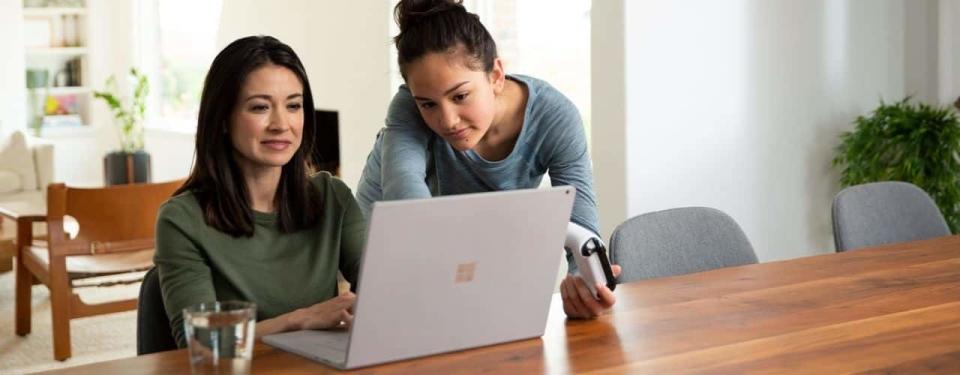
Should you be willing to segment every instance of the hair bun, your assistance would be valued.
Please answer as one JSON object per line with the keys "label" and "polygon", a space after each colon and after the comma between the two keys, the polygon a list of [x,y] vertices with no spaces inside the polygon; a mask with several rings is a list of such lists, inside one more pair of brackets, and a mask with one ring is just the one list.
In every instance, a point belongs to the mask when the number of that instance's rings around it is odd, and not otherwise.
{"label": "hair bun", "polygon": [[396,21],[401,33],[409,28],[425,19],[441,13],[453,10],[466,11],[462,4],[462,0],[400,0],[395,7],[394,11]]}

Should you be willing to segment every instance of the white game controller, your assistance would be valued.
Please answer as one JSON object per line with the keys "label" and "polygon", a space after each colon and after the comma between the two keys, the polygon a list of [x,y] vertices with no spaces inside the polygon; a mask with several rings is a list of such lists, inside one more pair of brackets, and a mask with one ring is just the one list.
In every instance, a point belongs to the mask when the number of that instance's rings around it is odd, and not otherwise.
{"label": "white game controller", "polygon": [[611,291],[615,289],[616,281],[611,269],[604,244],[593,232],[577,224],[570,222],[568,226],[564,249],[572,254],[578,268],[577,275],[581,277],[587,285],[594,297],[597,298],[596,283],[604,283]]}

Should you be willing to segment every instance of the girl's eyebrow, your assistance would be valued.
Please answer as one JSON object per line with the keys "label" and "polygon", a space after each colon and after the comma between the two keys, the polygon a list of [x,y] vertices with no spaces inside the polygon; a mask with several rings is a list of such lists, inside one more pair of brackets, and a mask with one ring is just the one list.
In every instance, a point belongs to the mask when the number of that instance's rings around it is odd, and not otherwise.
{"label": "girl's eyebrow", "polygon": [[[469,81],[464,81],[454,85],[454,86],[443,93],[443,97],[444,96],[448,95],[454,91],[455,91],[465,84],[469,83]],[[416,100],[423,101],[428,101],[432,99],[414,96],[415,101]]]}

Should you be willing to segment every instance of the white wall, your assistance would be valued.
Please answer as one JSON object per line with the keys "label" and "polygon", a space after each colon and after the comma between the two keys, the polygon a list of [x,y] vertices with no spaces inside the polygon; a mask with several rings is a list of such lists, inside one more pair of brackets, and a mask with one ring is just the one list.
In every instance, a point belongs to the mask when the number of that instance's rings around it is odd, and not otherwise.
{"label": "white wall", "polygon": [[290,0],[266,2],[251,0],[225,0],[218,41],[219,48],[240,37],[259,34],[272,35],[291,46],[298,53],[306,68],[317,108],[339,111],[341,154],[341,177],[351,188],[355,188],[376,135],[383,124],[387,106],[392,95],[389,72],[391,61],[389,55],[391,45],[388,24],[391,4],[384,1],[330,1]]}
{"label": "white wall", "polygon": [[624,0],[607,1],[599,0],[593,2],[591,13],[591,124],[591,157],[593,162],[594,186],[598,199],[601,232],[604,238],[609,238],[614,228],[628,216],[627,209],[629,198],[627,191],[627,144],[625,75],[626,77]]}
{"label": "white wall", "polygon": [[[608,18],[622,8],[625,52],[622,93],[594,82],[594,155],[605,231],[629,216],[679,206],[712,206],[733,215],[748,235],[762,261],[791,258],[833,251],[829,211],[832,197],[838,190],[838,173],[830,164],[840,132],[850,129],[852,119],[873,109],[881,98],[894,101],[905,95],[906,82],[932,93],[930,61],[905,58],[907,36],[924,35],[922,22],[907,22],[910,4],[902,0],[865,1],[841,0],[796,1],[782,0],[741,0],[731,1],[687,0],[663,1],[594,1],[594,32],[615,32]],[[600,47],[594,38],[594,78],[608,69],[599,61],[608,61],[615,76],[620,58],[613,46]],[[624,159],[625,181],[605,164]],[[622,132],[626,143],[624,152],[597,146],[605,142],[616,145]],[[927,57],[935,56],[936,48],[926,48]],[[617,217],[618,204],[626,208],[623,216]],[[611,103],[603,114],[599,103]],[[626,123],[624,130],[606,128]],[[618,196],[621,186],[626,196]]]}
{"label": "white wall", "polygon": [[26,114],[25,75],[25,64],[23,50],[23,32],[21,27],[23,16],[21,5],[19,1],[0,1],[0,54],[0,134],[6,134],[16,129],[25,129]]}
{"label": "white wall", "polygon": [[939,100],[941,104],[954,103],[960,96],[960,0],[939,0],[939,18],[937,22],[939,27],[939,38],[938,61],[939,75],[938,82]]}
{"label": "white wall", "polygon": [[158,182],[168,181],[185,178],[188,176],[193,164],[195,151],[195,134],[180,132],[151,128],[145,130],[145,151],[151,155],[151,171],[153,181]]}
{"label": "white wall", "polygon": [[904,4],[905,20],[905,49],[904,53],[905,71],[905,92],[918,100],[928,103],[939,103],[938,65],[939,17],[939,0],[914,0]]}
{"label": "white wall", "polygon": [[[136,11],[134,2],[107,0],[87,0],[90,21],[89,30],[89,74],[91,81],[87,83],[96,90],[105,90],[105,83],[109,76],[114,75],[120,83],[125,82],[129,69],[137,64],[134,51],[135,37],[133,30],[136,23]],[[91,125],[100,127],[111,128],[115,127],[114,118],[107,105],[101,100],[96,100],[93,107]],[[103,140],[103,147],[107,149],[119,148],[119,135]],[[127,89],[122,84],[118,86],[122,90]]]}

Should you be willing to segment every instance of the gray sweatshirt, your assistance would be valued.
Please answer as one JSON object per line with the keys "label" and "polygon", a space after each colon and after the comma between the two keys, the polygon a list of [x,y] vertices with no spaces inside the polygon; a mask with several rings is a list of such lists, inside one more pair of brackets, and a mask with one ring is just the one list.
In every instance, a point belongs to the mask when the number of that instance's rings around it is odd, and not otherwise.
{"label": "gray sweatshirt", "polygon": [[457,151],[443,139],[432,132],[423,121],[413,97],[406,85],[400,87],[389,107],[385,127],[380,134],[368,158],[357,189],[357,197],[362,212],[368,218],[374,201],[420,198],[448,195],[531,188],[538,188],[544,175],[548,173],[553,186],[572,185],[578,190],[570,220],[599,234],[596,197],[594,192],[590,159],[581,118],[577,109],[564,95],[544,81],[522,75],[511,75],[507,77],[527,87],[528,96],[522,130],[512,152],[504,160],[494,161],[485,160],[473,150]]}

